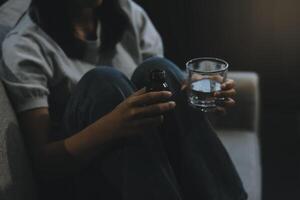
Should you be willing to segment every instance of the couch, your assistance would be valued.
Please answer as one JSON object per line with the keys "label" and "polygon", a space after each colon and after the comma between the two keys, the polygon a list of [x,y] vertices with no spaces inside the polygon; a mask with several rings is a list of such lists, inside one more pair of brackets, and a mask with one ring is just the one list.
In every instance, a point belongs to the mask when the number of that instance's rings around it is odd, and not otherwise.
{"label": "couch", "polygon": [[[236,81],[238,94],[236,98],[237,102],[237,106],[232,109],[224,116],[210,116],[212,122],[217,131],[220,138],[230,155],[241,177],[249,196],[249,200],[261,200],[261,173],[260,150],[258,130],[259,130],[259,79],[256,73],[252,72],[230,72],[228,75]],[[14,111],[8,98],[2,83],[0,81],[0,200],[32,200],[36,199],[36,189],[32,171],[23,140]],[[0,44],[8,31],[17,21],[21,14],[25,11],[29,4],[29,0],[9,0],[0,7]]]}

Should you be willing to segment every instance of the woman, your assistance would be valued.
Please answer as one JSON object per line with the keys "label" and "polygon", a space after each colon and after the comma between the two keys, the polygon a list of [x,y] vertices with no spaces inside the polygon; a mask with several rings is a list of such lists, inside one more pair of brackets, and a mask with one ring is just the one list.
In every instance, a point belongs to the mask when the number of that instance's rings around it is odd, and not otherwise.
{"label": "woman", "polygon": [[[41,191],[42,199],[150,199],[246,199],[245,194],[239,179],[223,147],[202,114],[190,109],[186,104],[183,88],[184,79],[179,69],[171,62],[159,57],[163,55],[161,39],[145,12],[137,5],[129,0],[33,0],[29,10],[25,13],[16,26],[7,36],[3,44],[3,65],[1,75],[18,115],[21,127],[25,135]],[[146,93],[145,88],[150,84],[147,80],[149,70],[162,69],[168,73],[167,81],[171,91],[151,92]],[[233,106],[234,102],[231,98],[235,93],[233,80],[229,80],[223,86],[223,91],[217,95],[230,98],[223,107]]]}

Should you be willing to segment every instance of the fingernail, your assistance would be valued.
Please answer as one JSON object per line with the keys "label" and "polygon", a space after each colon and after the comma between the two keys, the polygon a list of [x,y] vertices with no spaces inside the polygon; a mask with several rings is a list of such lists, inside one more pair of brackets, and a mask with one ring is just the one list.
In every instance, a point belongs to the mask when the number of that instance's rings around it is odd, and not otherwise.
{"label": "fingernail", "polygon": [[172,95],[172,92],[166,91],[166,95],[169,97],[173,96]]}
{"label": "fingernail", "polygon": [[176,105],[177,104],[173,101],[171,101],[168,103],[172,106],[170,107],[175,107]]}

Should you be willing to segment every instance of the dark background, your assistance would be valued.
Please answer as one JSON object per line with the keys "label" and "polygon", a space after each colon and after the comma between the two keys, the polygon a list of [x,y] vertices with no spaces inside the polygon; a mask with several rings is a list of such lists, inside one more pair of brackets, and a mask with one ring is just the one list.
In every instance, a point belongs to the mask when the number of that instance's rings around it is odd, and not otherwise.
{"label": "dark background", "polygon": [[[186,61],[191,58],[206,56],[220,57],[231,63],[230,70],[238,70],[255,71],[260,75],[261,97],[261,123],[260,134],[262,150],[263,178],[263,200],[271,200],[300,199],[300,167],[299,163],[300,141],[300,51],[300,0],[294,0],[173,0],[163,0],[159,1],[149,0],[135,0],[146,9],[162,36],[166,49],[166,56],[183,68]],[[0,4],[6,0],[0,0]]]}
{"label": "dark background", "polygon": [[166,48],[166,56],[183,68],[186,61],[194,57],[211,56],[223,58],[231,64],[230,70],[244,70],[257,72],[260,76],[261,96],[261,124],[260,132],[262,151],[263,175],[263,200],[300,199],[300,181],[299,177],[300,173],[299,161],[300,107],[300,6],[300,0],[176,0],[164,0],[160,1],[146,0],[136,0],[139,4],[143,5],[161,34]]}

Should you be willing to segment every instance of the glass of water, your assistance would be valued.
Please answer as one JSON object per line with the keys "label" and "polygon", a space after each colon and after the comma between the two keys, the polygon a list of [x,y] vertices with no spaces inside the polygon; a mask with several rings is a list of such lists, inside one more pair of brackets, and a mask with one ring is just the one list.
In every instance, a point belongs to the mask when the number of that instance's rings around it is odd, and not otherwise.
{"label": "glass of water", "polygon": [[214,96],[215,93],[221,91],[221,85],[226,81],[229,64],[225,61],[221,59],[215,58],[203,57],[205,58],[198,58],[190,60],[186,65],[188,76],[188,101],[191,106],[200,110],[203,112],[210,112],[215,111],[217,106],[218,102],[226,100],[223,98],[218,98]]}

